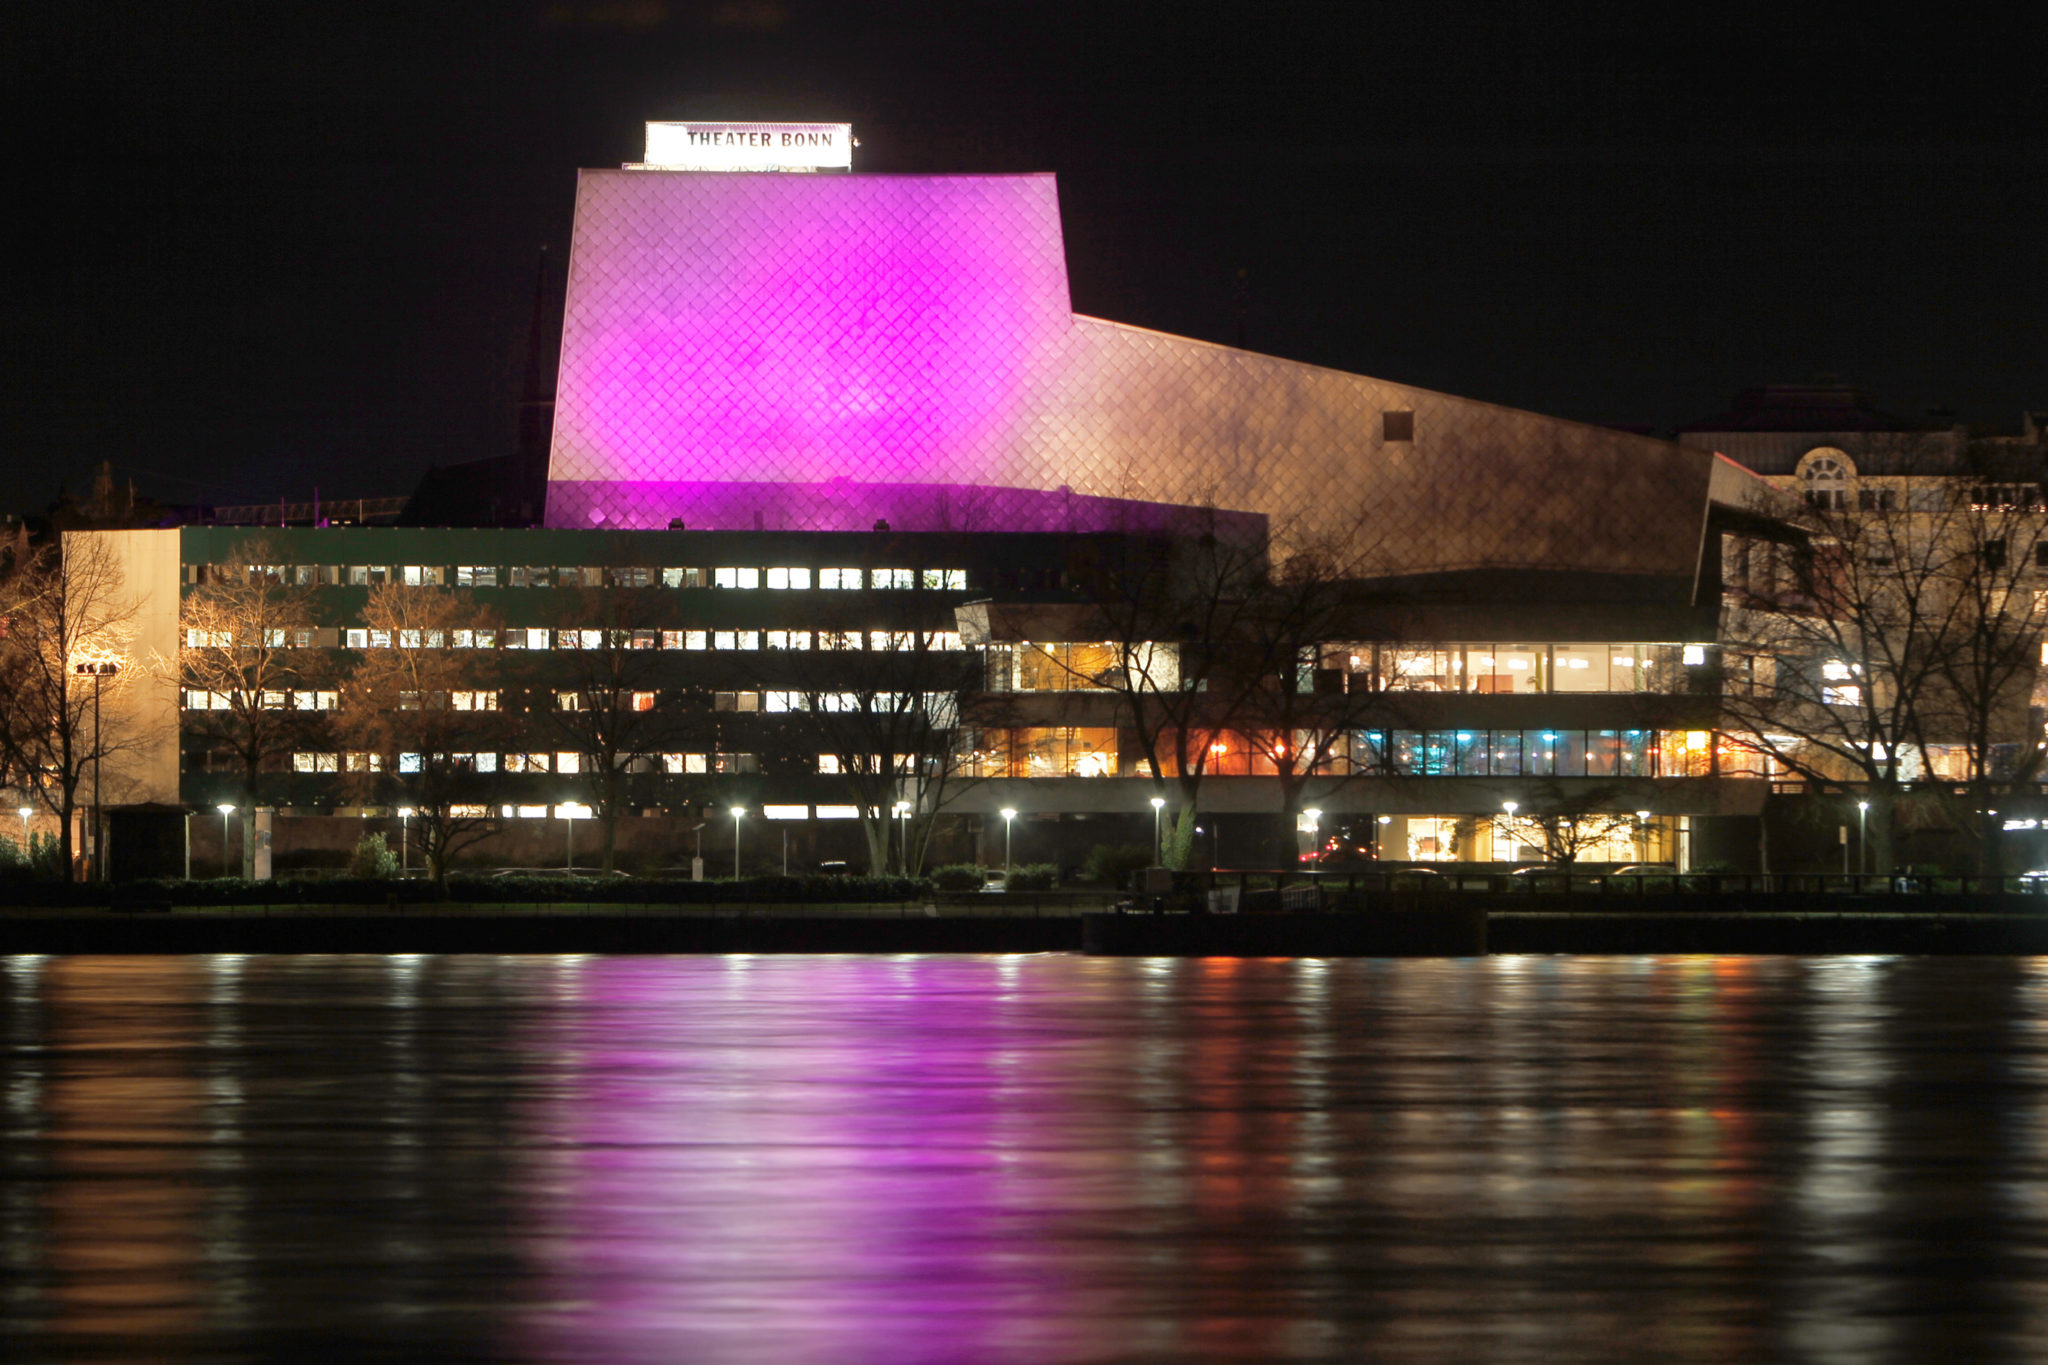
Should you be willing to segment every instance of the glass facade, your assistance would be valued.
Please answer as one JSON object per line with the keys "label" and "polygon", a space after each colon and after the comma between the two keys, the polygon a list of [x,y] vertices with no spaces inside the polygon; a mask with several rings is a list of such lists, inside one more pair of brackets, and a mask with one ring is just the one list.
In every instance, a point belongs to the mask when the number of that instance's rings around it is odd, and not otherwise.
{"label": "glass facade", "polygon": [[1415,647],[1363,642],[1328,646],[1323,650],[1323,667],[1342,671],[1354,679],[1350,686],[1392,691],[1454,692],[1490,695],[1565,693],[1682,693],[1690,690],[1684,646],[1676,644],[1566,643],[1562,644],[1468,643]]}
{"label": "glass facade", "polygon": [[[1352,733],[1351,760],[1355,772],[1395,776],[1466,777],[1638,777],[1713,776],[1715,739],[1707,732],[1640,729],[1416,730],[1365,729]],[[1720,744],[1720,775],[1764,776],[1762,759]]]}

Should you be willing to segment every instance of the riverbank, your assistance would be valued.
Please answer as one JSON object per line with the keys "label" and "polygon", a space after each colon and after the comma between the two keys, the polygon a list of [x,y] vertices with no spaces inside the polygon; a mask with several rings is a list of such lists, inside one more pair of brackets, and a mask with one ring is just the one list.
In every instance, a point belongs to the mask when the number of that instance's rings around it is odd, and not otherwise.
{"label": "riverbank", "polygon": [[693,906],[461,903],[402,906],[300,905],[187,908],[149,912],[96,909],[18,909],[0,912],[0,954],[363,953],[913,953],[1086,952],[1104,955],[1273,957],[1466,956],[1482,954],[1829,954],[1852,953],[2048,955],[2048,913],[1999,903],[1911,911],[1818,904],[1806,909],[1774,911],[1504,909],[1469,898],[1338,913],[1216,915],[1091,913],[1087,905],[1038,902],[1011,904],[989,897],[958,902],[804,904],[716,903]]}

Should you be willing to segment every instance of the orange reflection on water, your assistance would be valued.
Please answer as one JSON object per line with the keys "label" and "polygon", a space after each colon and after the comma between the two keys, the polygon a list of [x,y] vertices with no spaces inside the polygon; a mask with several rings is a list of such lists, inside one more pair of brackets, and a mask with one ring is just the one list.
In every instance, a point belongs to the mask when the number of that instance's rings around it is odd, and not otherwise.
{"label": "orange reflection on water", "polygon": [[133,1339],[172,1336],[191,1331],[202,1316],[205,1192],[198,1183],[193,1136],[204,1100],[202,1084],[190,1069],[189,1037],[165,1032],[166,1011],[141,1006],[147,999],[198,994],[200,959],[55,958],[45,960],[40,986],[50,1026],[49,1045],[61,1062],[46,1078],[42,1107],[51,1165],[45,1200],[48,1246],[45,1289],[49,1328],[63,1337]]}

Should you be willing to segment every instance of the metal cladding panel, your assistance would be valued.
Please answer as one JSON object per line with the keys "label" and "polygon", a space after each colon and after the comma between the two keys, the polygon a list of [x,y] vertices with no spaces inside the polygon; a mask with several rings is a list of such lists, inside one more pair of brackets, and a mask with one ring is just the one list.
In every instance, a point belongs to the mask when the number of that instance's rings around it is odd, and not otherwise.
{"label": "metal cladding panel", "polygon": [[[1266,515],[1281,542],[1343,537],[1370,547],[1389,572],[1513,566],[1688,574],[1696,564],[1712,456],[1654,440],[1072,315],[1053,177],[894,177],[586,171],[580,179],[550,473],[548,525],[844,530],[887,519],[895,529],[1061,530],[1161,523],[1160,504],[1199,505]],[[1385,412],[1413,413],[1413,441],[1383,441]]]}

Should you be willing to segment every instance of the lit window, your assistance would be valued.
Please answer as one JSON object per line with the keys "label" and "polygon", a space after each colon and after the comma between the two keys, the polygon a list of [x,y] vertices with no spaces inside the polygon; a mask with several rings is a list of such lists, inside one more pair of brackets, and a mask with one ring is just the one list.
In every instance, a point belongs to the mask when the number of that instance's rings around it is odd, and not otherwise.
{"label": "lit window", "polygon": [[729,567],[720,567],[713,570],[713,583],[716,588],[755,589],[760,586],[760,571],[755,568]]}
{"label": "lit window", "polygon": [[649,691],[636,691],[631,694],[630,708],[636,712],[648,712],[654,710],[656,699],[656,693]]}
{"label": "lit window", "polygon": [[650,568],[635,566],[622,566],[612,569],[612,582],[614,587],[629,588],[643,588],[652,586],[654,571]]}
{"label": "lit window", "polygon": [[856,568],[828,568],[819,570],[818,582],[820,589],[858,589],[862,587],[863,574],[861,570]]}
{"label": "lit window", "polygon": [[836,775],[842,772],[840,756],[835,753],[822,753],[818,755],[817,768],[817,773]]}
{"label": "lit window", "polygon": [[1689,666],[1697,666],[1706,664],[1706,646],[1695,644],[1690,644],[1683,647],[1682,656],[1683,664]]}
{"label": "lit window", "polygon": [[346,647],[352,649],[364,649],[368,647],[368,631],[364,629],[358,629],[352,628],[345,631],[345,639]]}
{"label": "lit window", "polygon": [[370,648],[390,648],[392,640],[391,631],[380,629],[371,629],[368,634],[368,643]]}
{"label": "lit window", "polygon": [[661,574],[662,586],[672,588],[699,588],[703,586],[703,570],[696,568],[671,567],[662,569]]}
{"label": "lit window", "polygon": [[580,711],[584,709],[584,695],[576,691],[556,691],[557,710],[568,712]]}
{"label": "lit window", "polygon": [[581,768],[581,755],[576,752],[558,752],[555,756],[555,769],[558,773],[573,774],[580,772]]}
{"label": "lit window", "polygon": [[859,808],[854,805],[819,805],[816,809],[817,819],[859,819]]}
{"label": "lit window", "polygon": [[498,570],[496,566],[457,566],[456,571],[456,586],[461,587],[498,587]]}
{"label": "lit window", "polygon": [[765,804],[761,810],[762,818],[770,820],[806,820],[809,814],[809,806],[802,805]]}
{"label": "lit window", "polygon": [[1832,681],[1843,681],[1851,678],[1851,670],[1847,664],[1838,660],[1824,662],[1822,669],[1823,678]]}
{"label": "lit window", "polygon": [[876,589],[887,590],[907,590],[915,587],[915,573],[909,569],[876,569],[871,571],[871,586]]}
{"label": "lit window", "polygon": [[713,633],[713,646],[719,650],[731,650],[735,648],[736,631],[718,631]]}
{"label": "lit window", "polygon": [[766,583],[768,588],[772,590],[780,589],[799,590],[809,589],[811,585],[811,574],[809,568],[799,567],[771,567],[766,570]]}
{"label": "lit window", "polygon": [[1836,686],[1824,686],[1822,690],[1823,705],[1831,706],[1859,706],[1861,702],[1861,688],[1857,685],[1849,684]]}
{"label": "lit window", "polygon": [[705,650],[708,646],[708,632],[701,630],[685,631],[685,647],[690,650]]}
{"label": "lit window", "polygon": [[660,645],[662,633],[654,630],[636,629],[630,633],[628,647],[635,650],[654,649]]}

